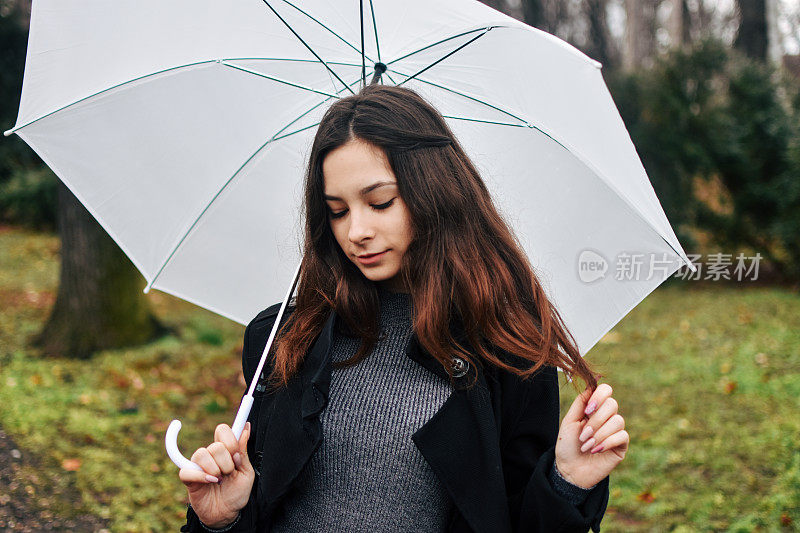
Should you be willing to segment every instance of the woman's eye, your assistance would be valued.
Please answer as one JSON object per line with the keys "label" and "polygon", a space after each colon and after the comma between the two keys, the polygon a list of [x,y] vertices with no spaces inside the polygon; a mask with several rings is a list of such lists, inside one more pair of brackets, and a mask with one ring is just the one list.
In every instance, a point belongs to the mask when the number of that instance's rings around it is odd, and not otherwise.
{"label": "woman's eye", "polygon": [[372,205],[373,209],[381,210],[386,209],[392,205],[394,200],[394,198],[389,201],[383,204],[376,205]]}
{"label": "woman's eye", "polygon": [[[383,204],[371,204],[371,207],[376,210],[382,210],[386,209],[392,205],[395,199],[395,197],[389,201]],[[339,212],[334,212],[329,210],[330,217],[334,219],[340,218],[346,214],[348,210],[346,209]]]}

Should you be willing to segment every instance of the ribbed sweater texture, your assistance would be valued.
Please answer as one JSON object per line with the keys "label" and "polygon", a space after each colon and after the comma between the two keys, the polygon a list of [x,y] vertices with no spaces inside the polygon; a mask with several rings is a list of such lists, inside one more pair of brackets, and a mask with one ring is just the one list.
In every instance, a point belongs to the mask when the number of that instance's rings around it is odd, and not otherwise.
{"label": "ribbed sweater texture", "polygon": [[[413,303],[409,294],[379,288],[381,337],[368,357],[353,367],[332,370],[328,403],[320,416],[323,434],[322,442],[301,473],[295,490],[290,492],[271,529],[276,532],[348,531],[355,532],[394,531],[444,532],[452,503],[444,488],[411,439],[412,434],[436,413],[452,392],[451,384],[405,356],[412,332]],[[360,340],[334,330],[331,352],[331,362],[348,359],[356,353]],[[551,466],[549,474],[552,485],[565,497],[579,504],[589,492],[562,480]]]}
{"label": "ribbed sweater texture", "polygon": [[[413,305],[409,294],[379,289],[381,338],[367,358],[355,366],[332,371],[328,404],[320,415],[324,439],[300,475],[299,490],[292,494],[284,507],[285,514],[274,524],[273,531],[343,531],[354,532],[397,531],[442,532],[452,503],[444,488],[411,439],[411,435],[433,416],[449,397],[452,388],[449,383],[404,355],[411,337]],[[357,352],[360,340],[334,331],[331,353],[332,361],[347,360]]]}

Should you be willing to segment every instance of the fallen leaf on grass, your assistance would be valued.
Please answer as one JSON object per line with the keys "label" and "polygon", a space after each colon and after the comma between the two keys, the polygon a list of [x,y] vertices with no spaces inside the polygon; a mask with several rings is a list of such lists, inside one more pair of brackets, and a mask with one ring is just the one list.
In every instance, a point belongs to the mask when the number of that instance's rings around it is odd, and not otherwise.
{"label": "fallen leaf on grass", "polygon": [[129,387],[131,383],[128,377],[112,369],[109,374],[112,382],[117,388],[124,389]]}
{"label": "fallen leaf on grass", "polygon": [[730,381],[725,384],[724,389],[726,394],[731,394],[737,387],[737,382],[733,381]]}
{"label": "fallen leaf on grass", "polygon": [[140,390],[144,389],[145,385],[142,379],[139,375],[134,373],[131,378],[131,382],[135,390]]}
{"label": "fallen leaf on grass", "polygon": [[646,491],[637,495],[637,497],[636,497],[638,501],[642,501],[646,503],[651,503],[656,499],[650,491]]}
{"label": "fallen leaf on grass", "polygon": [[64,459],[61,464],[62,468],[68,471],[76,471],[80,468],[81,464],[81,460],[76,458],[71,458],[67,459]]}
{"label": "fallen leaf on grass", "polygon": [[744,325],[752,323],[753,315],[751,312],[739,310],[738,319],[739,324],[744,324]]}

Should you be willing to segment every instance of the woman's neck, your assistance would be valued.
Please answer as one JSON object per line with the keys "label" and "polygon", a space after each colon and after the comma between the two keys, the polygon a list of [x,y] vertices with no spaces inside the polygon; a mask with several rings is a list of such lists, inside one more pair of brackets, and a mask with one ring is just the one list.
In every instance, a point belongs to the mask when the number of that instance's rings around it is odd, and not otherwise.
{"label": "woman's neck", "polygon": [[393,280],[385,280],[383,281],[376,282],[376,286],[380,289],[386,292],[397,293],[410,294],[410,291],[404,287],[400,286],[396,283],[392,283]]}

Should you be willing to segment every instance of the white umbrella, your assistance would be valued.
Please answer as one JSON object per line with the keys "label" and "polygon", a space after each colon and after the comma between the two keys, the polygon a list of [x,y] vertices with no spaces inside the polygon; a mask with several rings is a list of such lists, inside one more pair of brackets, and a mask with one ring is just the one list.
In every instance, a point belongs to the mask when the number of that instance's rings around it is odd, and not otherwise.
{"label": "white umbrella", "polygon": [[[45,161],[119,245],[147,280],[146,292],[153,287],[245,324],[268,303],[292,296],[302,252],[301,201],[303,169],[320,117],[336,98],[351,94],[385,67],[381,82],[411,87],[434,105],[443,115],[480,170],[499,208],[513,227],[544,286],[584,354],[633,307],[685,263],[693,270],[663,211],[601,75],[601,65],[566,43],[473,0],[402,1],[248,0],[225,2],[209,0],[34,0],[20,111],[14,131]],[[253,380],[233,427],[240,435],[252,401]],[[181,423],[174,421],[168,447],[179,466],[190,465],[173,444]],[[627,262],[615,273],[611,263],[621,256]]]}

